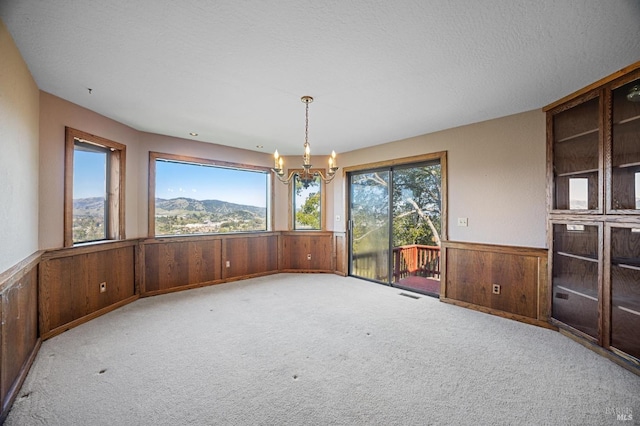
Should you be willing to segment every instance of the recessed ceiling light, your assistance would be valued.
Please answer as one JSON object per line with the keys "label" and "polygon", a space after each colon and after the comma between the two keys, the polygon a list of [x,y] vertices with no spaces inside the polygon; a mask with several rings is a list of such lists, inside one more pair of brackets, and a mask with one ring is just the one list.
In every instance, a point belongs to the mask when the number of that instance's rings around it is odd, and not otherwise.
{"label": "recessed ceiling light", "polygon": [[190,132],[189,135],[194,136],[198,136],[198,133],[192,132]]}

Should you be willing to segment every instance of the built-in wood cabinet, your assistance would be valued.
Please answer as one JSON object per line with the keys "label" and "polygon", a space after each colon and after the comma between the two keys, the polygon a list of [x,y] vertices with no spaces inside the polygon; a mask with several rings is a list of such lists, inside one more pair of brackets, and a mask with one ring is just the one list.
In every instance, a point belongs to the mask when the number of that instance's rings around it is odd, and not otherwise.
{"label": "built-in wood cabinet", "polygon": [[640,368],[640,61],[546,108],[547,116],[548,229],[551,294],[551,323],[589,343],[606,349],[613,359],[633,369]]}

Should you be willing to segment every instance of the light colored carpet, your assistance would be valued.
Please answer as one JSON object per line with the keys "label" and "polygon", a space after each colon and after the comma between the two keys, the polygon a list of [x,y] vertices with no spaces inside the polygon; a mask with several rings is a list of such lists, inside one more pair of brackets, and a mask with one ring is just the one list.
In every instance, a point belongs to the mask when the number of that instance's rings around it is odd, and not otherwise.
{"label": "light colored carpet", "polygon": [[[521,425],[583,425],[632,424],[640,419],[640,378],[558,333],[552,331],[449,305],[430,297],[410,298],[398,294],[403,291],[359,280],[331,275],[282,274],[142,299],[44,342],[35,362],[6,421],[6,426],[42,425],[445,425]],[[621,423],[615,414],[630,409],[633,420]]]}

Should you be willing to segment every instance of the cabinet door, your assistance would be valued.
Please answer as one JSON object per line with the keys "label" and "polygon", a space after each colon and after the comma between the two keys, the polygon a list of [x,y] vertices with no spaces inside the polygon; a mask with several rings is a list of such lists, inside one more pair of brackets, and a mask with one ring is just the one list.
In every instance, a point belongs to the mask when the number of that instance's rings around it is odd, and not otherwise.
{"label": "cabinet door", "polygon": [[612,91],[611,132],[611,145],[607,147],[607,184],[607,206],[609,212],[614,213],[640,214],[640,72],[638,72],[618,84]]}
{"label": "cabinet door", "polygon": [[553,190],[551,204],[552,211],[569,211],[573,213],[590,213],[602,211],[602,198],[601,194],[602,182],[602,135],[600,123],[601,112],[600,96],[591,95],[586,101],[551,115],[551,122],[549,131],[551,135],[550,152],[552,168]]}
{"label": "cabinet door", "polygon": [[553,231],[552,251],[553,255],[552,280],[553,291],[552,306],[552,317],[556,320],[584,333],[596,340],[600,340],[599,323],[599,315],[601,279],[601,263],[602,253],[600,241],[602,241],[602,223],[552,223]]}
{"label": "cabinet door", "polygon": [[607,238],[610,249],[610,263],[608,273],[611,297],[610,306],[610,331],[611,335],[610,346],[640,360],[640,224],[636,225],[607,225]]}

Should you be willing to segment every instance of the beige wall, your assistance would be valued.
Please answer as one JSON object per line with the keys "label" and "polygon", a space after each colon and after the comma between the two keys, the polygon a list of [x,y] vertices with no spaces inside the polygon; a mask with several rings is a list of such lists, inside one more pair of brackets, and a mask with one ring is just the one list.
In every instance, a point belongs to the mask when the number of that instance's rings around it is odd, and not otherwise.
{"label": "beige wall", "polygon": [[129,173],[132,164],[136,164],[138,140],[140,136],[138,131],[94,112],[45,92],[40,92],[40,204],[39,237],[41,249],[59,248],[63,246],[64,176],[65,126],[70,127],[118,142],[127,146],[126,159],[127,165],[126,184],[126,237],[130,238],[138,236],[137,221],[139,187],[134,174]]}
{"label": "beige wall", "polygon": [[0,273],[38,250],[38,101],[38,88],[4,23],[0,20],[0,213]]}
{"label": "beige wall", "polygon": [[[141,132],[105,117],[87,109],[42,91],[40,97],[40,151],[41,155],[40,168],[40,248],[45,249],[62,247],[63,243],[64,156],[65,125],[127,145],[126,174],[126,238],[147,237],[148,170],[149,152],[152,151],[262,166],[270,166],[272,159],[271,155],[208,143]],[[275,210],[276,214],[286,210],[286,204],[281,208],[276,205]],[[276,196],[282,189],[276,187]]]}
{"label": "beige wall", "polygon": [[[546,212],[545,143],[545,117],[541,109],[518,114],[346,153],[339,156],[340,166],[345,167],[441,151],[448,151],[448,186],[449,240],[546,248],[546,237],[545,216]],[[344,195],[344,182],[334,182],[334,211],[327,224],[335,230],[344,230],[345,221],[335,222],[335,215],[345,216]],[[458,217],[468,217],[468,227],[457,227]]]}
{"label": "beige wall", "polygon": [[[149,152],[151,151],[209,159],[256,166],[271,166],[272,156],[268,154],[208,143],[148,133],[141,133],[138,149],[136,163],[131,163],[136,174],[136,185],[140,188],[137,199],[138,203],[138,236],[147,236],[148,212],[148,172]],[[275,214],[281,214],[282,208],[286,209],[286,204],[282,205],[275,203]]]}
{"label": "beige wall", "polygon": [[[447,151],[449,164],[449,240],[540,247],[545,247],[545,119],[541,110],[519,114],[341,154],[339,160],[341,167],[364,164],[439,151]],[[272,155],[184,139],[140,132],[42,91],[40,98],[41,119],[40,124],[40,248],[62,247],[64,164],[64,129],[66,125],[116,141],[127,145],[127,178],[126,221],[128,238],[147,237],[148,153],[154,151],[271,167]],[[344,181],[340,175],[326,187],[327,229],[342,232],[345,228]],[[288,187],[276,181],[274,201],[275,230],[289,229]],[[457,217],[468,217],[468,228],[456,227]],[[285,158],[287,167],[294,167],[298,156]],[[315,157],[314,162],[325,164],[326,157]],[[340,222],[335,221],[337,215],[341,216]]]}

